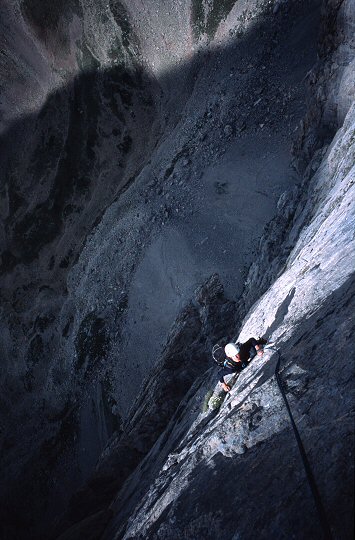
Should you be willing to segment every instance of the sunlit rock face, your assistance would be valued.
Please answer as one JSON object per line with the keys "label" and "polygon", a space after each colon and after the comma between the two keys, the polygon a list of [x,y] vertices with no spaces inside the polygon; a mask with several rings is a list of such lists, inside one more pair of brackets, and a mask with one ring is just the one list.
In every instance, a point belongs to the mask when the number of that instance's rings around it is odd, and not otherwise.
{"label": "sunlit rock face", "polygon": [[212,343],[240,334],[240,339],[265,334],[277,342],[283,357],[283,375],[335,538],[350,538],[352,444],[350,339],[353,260],[354,98],[353,7],[351,2],[230,2],[65,1],[59,4],[26,0],[1,3],[1,220],[1,342],[2,534],[4,538],[256,538],[319,538],[319,524],[286,412],[273,376],[277,357],[270,353],[250,366],[215,419],[200,412],[204,396],[219,378],[216,369],[208,370]]}

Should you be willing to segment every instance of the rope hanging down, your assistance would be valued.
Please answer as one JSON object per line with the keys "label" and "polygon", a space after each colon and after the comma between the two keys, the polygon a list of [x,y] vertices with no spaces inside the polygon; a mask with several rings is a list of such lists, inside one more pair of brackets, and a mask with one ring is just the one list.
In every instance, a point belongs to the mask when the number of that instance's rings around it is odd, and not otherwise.
{"label": "rope hanging down", "polygon": [[332,540],[332,535],[323,504],[320,495],[309,461],[298,430],[293,417],[283,386],[279,372],[282,357],[278,349],[270,347],[268,349],[277,352],[278,356],[278,361],[276,365],[275,372],[276,379],[286,407],[291,423],[305,470],[308,481],[315,503],[321,524],[325,540]]}

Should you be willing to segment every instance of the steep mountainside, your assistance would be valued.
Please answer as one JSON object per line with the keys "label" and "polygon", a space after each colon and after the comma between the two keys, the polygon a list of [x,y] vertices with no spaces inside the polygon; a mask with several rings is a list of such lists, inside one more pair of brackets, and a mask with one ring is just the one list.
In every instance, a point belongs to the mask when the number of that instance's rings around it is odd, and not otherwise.
{"label": "steep mountainside", "polygon": [[[281,361],[281,377],[325,509],[326,525],[335,539],[352,538],[353,410],[353,367],[350,361],[354,303],[354,181],[355,173],[354,46],[355,8],[350,0],[220,1],[139,2],[66,0],[59,5],[35,0],[4,1],[1,7],[1,218],[1,405],[0,416],[2,455],[1,535],[5,538],[117,539],[256,538],[321,538],[322,527],[275,374],[276,362]],[[215,341],[243,340],[264,334],[277,344],[243,372],[219,411],[202,412],[204,397],[217,384],[218,372],[211,366],[210,349]]]}

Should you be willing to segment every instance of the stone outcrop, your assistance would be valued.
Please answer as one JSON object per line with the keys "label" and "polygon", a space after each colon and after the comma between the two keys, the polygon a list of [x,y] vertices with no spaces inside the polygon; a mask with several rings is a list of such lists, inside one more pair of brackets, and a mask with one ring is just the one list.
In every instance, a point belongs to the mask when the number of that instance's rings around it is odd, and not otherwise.
{"label": "stone outcrop", "polygon": [[[66,516],[59,520],[61,530],[91,514],[95,513],[100,528],[102,519],[101,512],[106,508],[127,479],[151,449],[160,435],[164,433],[173,415],[183,414],[185,398],[191,387],[198,388],[200,378],[209,366],[209,360],[211,345],[234,331],[235,327],[235,303],[226,299],[218,276],[214,275],[200,288],[196,291],[195,299],[180,314],[173,327],[161,357],[139,390],[139,394],[132,407],[128,420],[110,442],[103,452],[92,476],[88,484],[76,494],[71,503]],[[73,527],[79,535],[86,531],[86,523],[83,528]],[[91,521],[89,526],[92,535],[96,523],[96,519]]]}
{"label": "stone outcrop", "polygon": [[[319,150],[313,148],[312,159],[306,169],[302,186],[282,196],[278,205],[279,214],[269,226],[260,242],[261,257],[250,268],[239,314],[251,307],[244,320],[239,337],[242,342],[251,335],[266,334],[276,345],[281,355],[281,377],[322,498],[328,525],[334,538],[352,538],[353,446],[353,369],[350,362],[354,303],[353,227],[354,221],[354,80],[349,75],[352,68],[348,62],[353,45],[349,31],[355,21],[350,3],[343,3],[337,12],[337,26],[334,26],[334,7],[329,5],[324,18],[332,25],[323,27],[322,48],[328,43],[327,55],[323,54],[322,62],[310,76],[315,93],[303,136],[302,159],[309,160],[309,139],[321,146],[325,142],[314,134],[322,125],[334,139]],[[192,419],[201,396],[199,392],[186,403],[174,437],[174,426],[168,438],[179,443],[171,445],[163,437],[111,507],[113,516],[103,538],[243,538],[268,537],[319,538],[322,534],[321,524],[286,409],[274,376],[278,355],[270,350],[243,372],[218,415],[206,424],[204,414]],[[149,490],[143,489],[132,505],[137,507],[126,523],[127,512],[124,502],[132,493],[132,486],[142,485],[152,463],[157,461],[160,471],[153,464]],[[317,126],[310,119],[315,113],[320,117]],[[206,390],[211,382],[207,377],[204,382]],[[263,288],[266,293],[254,303]]]}
{"label": "stone outcrop", "polygon": [[[210,347],[216,342],[265,334],[276,343],[282,357],[281,375],[335,538],[351,538],[352,406],[352,374],[350,358],[353,301],[354,59],[354,9],[350,1],[272,2],[153,2],[124,1],[96,2],[67,1],[61,4],[25,0],[1,4],[3,52],[1,63],[1,221],[1,392],[2,494],[1,534],[6,538],[114,539],[135,538],[319,538],[320,524],[274,373],[278,355],[270,351],[244,371],[219,413],[202,413],[202,403],[219,378],[210,361]],[[317,58],[315,40],[320,25]]]}

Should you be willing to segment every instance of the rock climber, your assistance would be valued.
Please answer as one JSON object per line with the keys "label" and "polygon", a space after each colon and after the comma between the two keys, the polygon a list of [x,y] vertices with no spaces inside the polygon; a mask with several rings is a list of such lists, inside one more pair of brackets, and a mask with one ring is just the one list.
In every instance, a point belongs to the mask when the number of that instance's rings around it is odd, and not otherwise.
{"label": "rock climber", "polygon": [[245,368],[256,355],[262,356],[264,352],[263,347],[267,342],[267,340],[263,338],[258,339],[250,338],[244,344],[234,343],[228,343],[225,347],[225,353],[227,357],[224,363],[224,366],[219,380],[225,392],[229,392],[231,388],[228,384],[225,383],[224,378],[227,375],[238,373]]}

